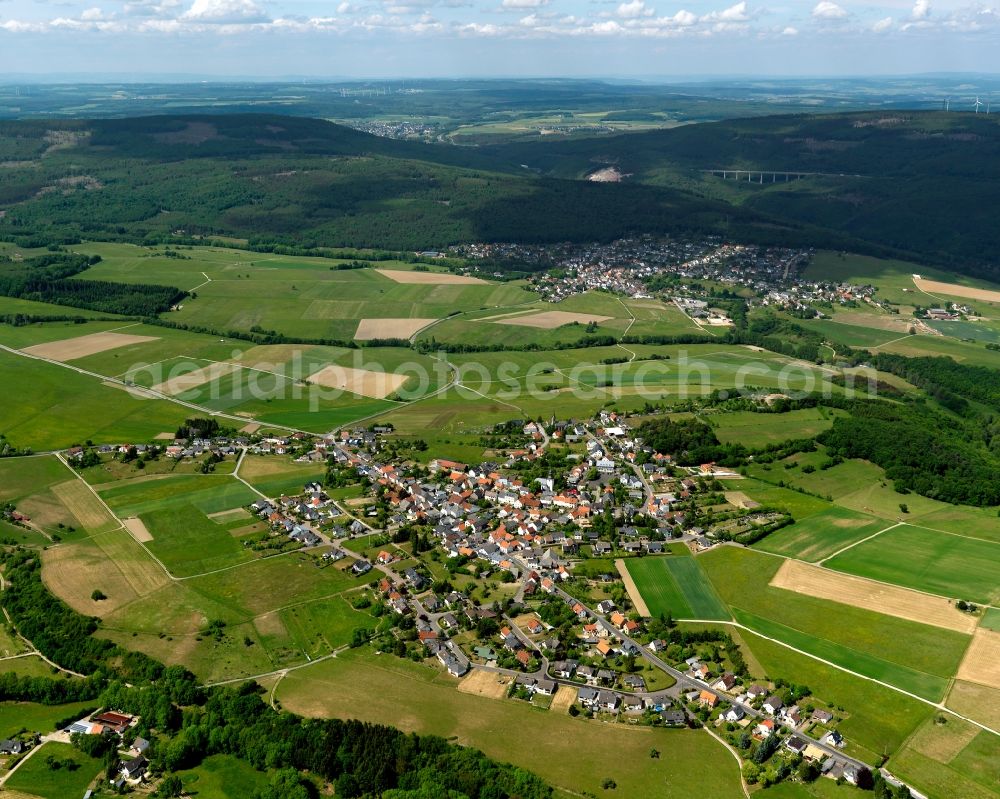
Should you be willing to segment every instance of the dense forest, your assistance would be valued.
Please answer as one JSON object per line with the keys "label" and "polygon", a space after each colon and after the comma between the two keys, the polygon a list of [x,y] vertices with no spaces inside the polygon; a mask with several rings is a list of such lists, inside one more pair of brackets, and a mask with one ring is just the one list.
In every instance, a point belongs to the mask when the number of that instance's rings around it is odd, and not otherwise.
{"label": "dense forest", "polygon": [[656,452],[672,456],[675,462],[682,464],[700,464],[716,462],[728,465],[737,465],[743,462],[748,451],[742,444],[721,444],[710,426],[693,418],[689,419],[673,420],[664,416],[644,421],[636,430],[636,435]]}
{"label": "dense forest", "polygon": [[[147,756],[156,774],[194,767],[211,754],[227,754],[245,760],[258,769],[272,772],[271,784],[255,799],[312,799],[317,793],[309,775],[334,783],[337,797],[382,797],[388,799],[550,799],[553,791],[536,776],[515,766],[495,762],[477,750],[456,746],[438,737],[407,734],[387,726],[335,719],[310,720],[274,709],[261,698],[262,688],[251,681],[237,687],[199,688],[193,674],[178,666],[167,667],[144,655],[129,652],[108,641],[93,637],[98,621],[79,615],[50,593],[42,582],[38,554],[24,549],[10,549],[0,555],[7,583],[3,603],[17,626],[43,654],[65,667],[91,674],[87,679],[20,678],[10,675],[0,678],[0,698],[52,703],[97,698],[100,705],[141,716],[139,732],[153,742]],[[90,745],[85,736],[77,745]]]}
{"label": "dense forest", "polygon": [[943,414],[915,404],[902,404],[868,400],[851,403],[851,416],[837,418],[831,428],[817,438],[835,456],[869,460],[885,469],[886,476],[894,481],[897,490],[912,491],[931,498],[953,503],[987,506],[1000,504],[1000,487],[995,478],[1000,466],[1000,459],[986,448],[965,425],[950,422]]}
{"label": "dense forest", "polygon": [[187,294],[178,288],[148,284],[135,284],[79,279],[74,278],[99,261],[101,257],[59,254],[41,256],[20,262],[8,261],[0,265],[0,295],[9,297],[127,315],[151,316],[167,311]]}
{"label": "dense forest", "polygon": [[747,242],[837,248],[861,247],[877,255],[886,249],[845,236],[840,230],[748,209],[702,193],[665,185],[635,183],[607,184],[539,175],[506,152],[485,147],[457,147],[381,139],[320,120],[262,115],[237,114],[146,117],[117,120],[54,122],[46,129],[30,122],[8,122],[0,130],[0,153],[6,141],[16,140],[15,152],[46,152],[42,144],[55,126],[76,143],[26,165],[13,161],[0,188],[0,201],[6,212],[0,223],[0,238],[23,245],[89,238],[146,242],[222,235],[244,237],[256,245],[304,248],[343,246],[413,251],[471,241],[543,242],[608,240],[643,233],[713,233]]}

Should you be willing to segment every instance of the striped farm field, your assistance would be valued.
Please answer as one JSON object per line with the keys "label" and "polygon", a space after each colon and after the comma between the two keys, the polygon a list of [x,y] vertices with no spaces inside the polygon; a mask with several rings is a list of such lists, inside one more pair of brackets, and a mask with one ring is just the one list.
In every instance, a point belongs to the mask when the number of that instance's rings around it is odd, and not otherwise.
{"label": "striped farm field", "polygon": [[731,616],[701,569],[695,558],[685,555],[674,555],[666,557],[651,557],[625,560],[627,568],[648,608],[651,616],[656,617],[668,613],[677,618],[715,620],[728,620]]}

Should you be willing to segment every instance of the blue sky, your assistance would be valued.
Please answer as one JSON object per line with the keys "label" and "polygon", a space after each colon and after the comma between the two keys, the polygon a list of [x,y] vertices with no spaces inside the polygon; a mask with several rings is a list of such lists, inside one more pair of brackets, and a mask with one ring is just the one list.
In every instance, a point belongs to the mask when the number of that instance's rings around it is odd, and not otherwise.
{"label": "blue sky", "polygon": [[190,73],[225,76],[420,77],[496,75],[513,76],[854,75],[950,71],[1000,72],[1000,9],[999,0],[910,0],[787,2],[681,0],[211,0],[0,0],[0,72],[33,73]]}

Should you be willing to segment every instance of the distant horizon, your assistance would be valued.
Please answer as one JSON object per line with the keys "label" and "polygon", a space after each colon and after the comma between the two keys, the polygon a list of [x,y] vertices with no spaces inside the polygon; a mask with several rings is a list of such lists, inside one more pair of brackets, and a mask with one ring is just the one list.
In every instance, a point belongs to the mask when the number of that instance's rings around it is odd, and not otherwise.
{"label": "distant horizon", "polygon": [[135,73],[98,72],[88,73],[55,71],[10,73],[0,74],[0,85],[14,85],[27,82],[85,84],[101,85],[110,83],[180,85],[223,83],[238,81],[262,85],[293,82],[327,83],[404,82],[448,82],[471,81],[495,82],[504,81],[535,82],[546,81],[623,83],[656,86],[691,83],[752,83],[760,81],[776,81],[795,83],[828,80],[896,80],[917,79],[942,80],[962,78],[991,79],[1000,80],[1000,70],[978,72],[965,70],[939,71],[889,73],[891,72],[789,74],[773,73],[746,74],[722,73],[660,74],[610,74],[578,75],[554,73],[550,74],[515,74],[395,75],[284,74],[271,76],[234,73]]}

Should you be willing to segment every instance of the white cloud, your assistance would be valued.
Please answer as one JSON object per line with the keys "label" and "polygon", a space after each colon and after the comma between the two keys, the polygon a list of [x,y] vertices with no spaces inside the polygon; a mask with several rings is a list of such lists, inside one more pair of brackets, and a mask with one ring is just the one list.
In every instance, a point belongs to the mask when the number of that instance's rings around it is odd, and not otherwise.
{"label": "white cloud", "polygon": [[193,6],[180,16],[182,20],[210,23],[241,23],[268,22],[269,18],[265,10],[254,0],[194,0]]}
{"label": "white cloud", "polygon": [[643,0],[630,0],[630,2],[623,2],[617,8],[616,12],[619,17],[630,19],[653,16],[654,9],[648,8]]}
{"label": "white cloud", "polygon": [[549,0],[503,0],[502,7],[506,9],[525,9],[538,8],[548,4]]}
{"label": "white cloud", "polygon": [[871,27],[872,31],[876,33],[885,33],[893,27],[894,21],[892,17],[886,17],[873,23]]}
{"label": "white cloud", "polygon": [[102,9],[95,7],[83,11],[80,16],[81,20],[88,21],[95,21],[103,19],[104,15]]}
{"label": "white cloud", "polygon": [[789,26],[784,28],[780,33],[784,36],[793,37],[798,35],[799,31],[795,27]]}
{"label": "white cloud", "polygon": [[750,18],[748,3],[744,0],[721,11],[711,12],[701,17],[702,22],[742,23],[748,21]]}
{"label": "white cloud", "polygon": [[929,0],[915,0],[915,1],[912,11],[912,18],[916,20],[925,20],[930,16],[931,8]]}
{"label": "white cloud", "polygon": [[845,19],[848,15],[846,11],[836,3],[829,0],[822,0],[813,8],[812,15],[813,18],[821,20],[838,20]]}

